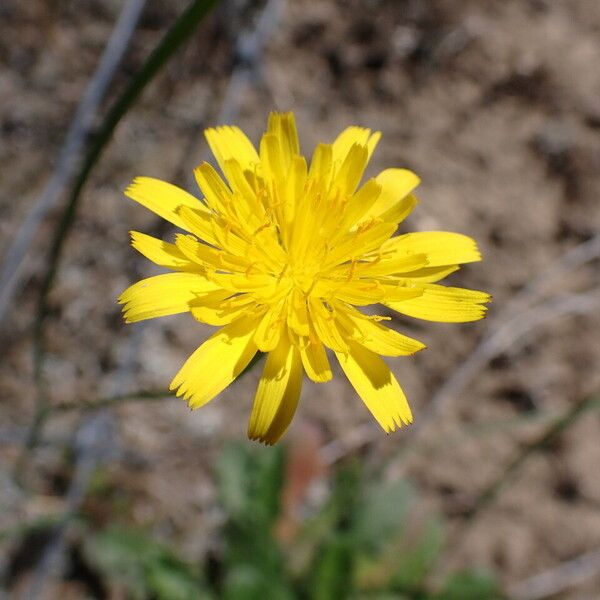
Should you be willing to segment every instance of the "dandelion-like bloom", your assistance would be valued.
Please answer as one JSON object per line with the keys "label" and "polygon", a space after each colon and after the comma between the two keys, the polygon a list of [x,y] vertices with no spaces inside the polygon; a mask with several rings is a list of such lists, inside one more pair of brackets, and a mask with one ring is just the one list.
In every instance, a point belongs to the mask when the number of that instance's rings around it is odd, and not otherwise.
{"label": "dandelion-like bloom", "polygon": [[459,264],[482,260],[474,240],[464,235],[446,232],[418,232],[391,237],[418,201],[412,193],[420,179],[406,169],[388,169],[358,187],[381,133],[350,126],[331,144],[318,144],[309,165],[301,153],[293,113],[272,113],[258,151],[239,128],[228,126],[208,129],[204,134],[226,180],[206,161],[195,169],[195,177],[204,197],[203,201],[168,183],[148,177],[135,178],[125,194],[187,233],[176,234],[174,245],[138,232],[132,232],[132,246],[151,261],[175,272],[147,278],[128,288],[120,297],[127,323],[189,311],[198,321],[221,327],[189,357],[169,386],[193,408],[201,407],[222,391],[244,370],[259,350],[268,354],[255,397],[248,430],[249,437],[272,445],[286,430],[297,408],[304,372],[318,384],[333,378],[326,347],[333,351],[345,375],[386,433],[412,421],[411,409],[397,381],[381,356],[410,355],[424,348],[422,343],[386,327],[380,323],[390,317],[366,315],[356,308],[378,303],[407,316],[433,321],[464,322],[482,319],[490,295],[479,291],[443,286],[436,283],[459,268]]}

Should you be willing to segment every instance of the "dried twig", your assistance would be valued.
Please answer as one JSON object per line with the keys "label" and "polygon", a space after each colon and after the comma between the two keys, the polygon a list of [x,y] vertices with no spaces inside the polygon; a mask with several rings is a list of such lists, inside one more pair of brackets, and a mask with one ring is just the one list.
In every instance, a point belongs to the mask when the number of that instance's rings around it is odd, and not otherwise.
{"label": "dried twig", "polygon": [[[36,598],[44,588],[46,580],[59,568],[65,549],[68,526],[72,515],[77,512],[84,498],[90,476],[104,453],[111,439],[105,430],[109,430],[112,420],[107,410],[101,410],[98,414],[84,421],[77,435],[84,439],[77,454],[75,473],[67,497],[67,509],[63,519],[57,526],[51,540],[48,544],[34,575],[28,598]],[[258,67],[260,54],[264,45],[264,37],[272,28],[278,13],[274,8],[281,5],[282,0],[271,0],[264,9],[254,34],[244,39],[253,41],[250,46],[243,46],[246,53],[253,52],[251,61],[249,54],[243,62],[248,82],[252,71]],[[130,343],[127,360],[123,364],[115,381],[116,389],[124,389],[127,378],[133,369],[133,360],[141,340],[144,329],[138,328]],[[221,113],[225,120],[233,118],[235,105],[238,101],[242,81],[234,71]],[[127,399],[134,399],[130,396],[114,396],[110,398],[80,404],[76,407],[89,410],[112,406]],[[43,404],[40,414],[42,421],[38,427],[38,435],[45,420],[51,412],[71,410],[73,405],[58,405],[50,406]],[[165,398],[166,392],[136,394],[136,398],[145,400]],[[59,252],[53,253],[54,271],[58,266]],[[41,356],[40,356],[38,372],[41,377]],[[41,349],[41,335],[38,335],[39,348]],[[61,238],[64,239],[69,222],[67,225]],[[44,310],[39,310],[43,320]],[[41,298],[47,293],[47,288]],[[267,15],[272,10],[273,14]]]}
{"label": "dried twig", "polygon": [[552,597],[570,588],[585,582],[600,573],[600,550],[595,550],[581,555],[573,559],[560,564],[556,567],[548,570],[509,587],[507,592],[510,600],[541,600]]}
{"label": "dried twig", "polygon": [[[221,125],[235,120],[240,108],[240,101],[249,87],[255,85],[260,76],[260,68],[263,52],[269,37],[278,23],[286,0],[268,0],[262,10],[254,28],[249,32],[241,32],[238,37],[233,51],[235,67],[232,72],[224,95],[216,122]],[[123,371],[125,380],[129,378],[133,370],[135,363],[134,359],[137,355],[142,342],[145,331],[153,325],[154,321],[145,321],[138,324],[136,330],[129,341],[127,349],[127,366]],[[200,162],[207,157],[207,150],[205,146],[201,152],[195,152],[194,147],[198,140],[203,140],[196,128],[192,128],[191,133],[184,156],[200,156]],[[188,169],[185,174],[187,178],[186,183],[186,188],[193,193],[198,188],[194,178],[188,175],[193,169]]]}
{"label": "dried twig", "polygon": [[54,206],[74,174],[79,155],[86,141],[100,106],[113,79],[134,32],[146,0],[128,0],[124,5],[110,38],[104,50],[97,68],[89,83],[79,104],[58,157],[52,176],[25,219],[12,242],[3,261],[0,277],[0,324],[6,314],[18,289],[23,270],[24,260],[37,231],[44,219]]}
{"label": "dried twig", "polygon": [[[55,169],[49,182],[19,230],[7,253],[0,278],[0,323],[5,314],[17,289],[22,265],[30,244],[43,220],[74,176],[78,155],[84,146],[96,114],[126,50],[137,25],[146,0],[128,0],[124,5],[113,31],[108,41],[97,68],[83,96],[70,127]],[[27,432],[21,454],[15,463],[13,474],[15,481],[19,480],[28,453],[34,446],[50,410],[42,383],[41,352],[39,347],[35,353],[37,389],[36,411]],[[43,316],[39,314],[37,320],[40,330]]]}
{"label": "dried twig", "polygon": [[489,484],[467,508],[462,515],[464,520],[450,534],[447,541],[448,547],[453,547],[463,539],[467,531],[474,525],[478,516],[492,504],[530,457],[550,446],[556,438],[591,410],[597,410],[600,406],[600,396],[594,395],[582,399],[574,404],[547,425],[542,432],[530,442],[521,446],[513,459],[509,461],[497,478]]}
{"label": "dried twig", "polygon": [[[430,402],[430,406],[410,428],[408,437],[410,441],[387,468],[393,471],[407,453],[420,447],[422,430],[446,409],[449,399],[458,397],[459,393],[477,373],[484,369],[490,360],[515,344],[518,340],[560,317],[566,315],[589,314],[600,307],[600,292],[583,294],[574,294],[558,297],[519,314],[503,323],[479,344],[476,351],[454,372],[452,376],[438,391]],[[380,429],[371,422],[355,429],[350,440],[342,444],[336,440],[323,447],[324,459],[331,464],[372,441],[376,435],[380,435]]]}
{"label": "dried twig", "polygon": [[425,412],[412,428],[412,441],[431,423],[446,410],[451,398],[457,398],[469,383],[488,363],[491,359],[510,347],[512,343],[527,333],[554,318],[566,314],[584,314],[594,309],[599,299],[594,300],[591,294],[561,296],[543,305],[536,305],[548,285],[560,277],[600,256],[600,234],[566,252],[547,269],[543,270],[540,276],[533,280],[511,299],[497,317],[493,319],[487,329],[488,333],[470,354],[435,393],[428,404]]}
{"label": "dried twig", "polygon": [[[188,38],[216,0],[194,0],[170,28],[108,113],[77,175],[64,213],[55,233],[50,254],[49,265],[40,293],[34,336],[35,377],[38,390],[36,413],[16,468],[17,475],[26,458],[27,454],[35,445],[44,424],[52,410],[44,393],[43,378],[43,326],[47,312],[47,296],[58,268],[62,247],[72,224],[82,188],[117,125],[144,88],[180,45]],[[74,475],[67,494],[67,509],[63,519],[56,528],[33,575],[32,583],[27,598],[36,598],[45,587],[45,583],[62,560],[70,518],[79,508],[84,498],[92,472],[112,442],[107,432],[111,429],[112,418],[108,412],[103,411],[84,420],[76,435],[77,448]]]}
{"label": "dried twig", "polygon": [[[233,52],[233,57],[235,66],[230,76],[227,87],[222,99],[218,116],[215,121],[218,125],[230,123],[236,119],[240,108],[240,101],[245,95],[248,89],[256,84],[260,77],[260,69],[264,49],[269,38],[279,22],[286,0],[268,0],[261,12],[253,29],[247,32],[241,32],[237,39]],[[187,175],[186,188],[193,190],[198,189],[194,178],[188,174],[192,170],[188,170]],[[208,151],[204,145],[204,151],[196,153],[191,149],[187,150],[187,155],[200,155],[203,161],[206,157]],[[191,140],[201,140],[202,136],[194,134]]]}
{"label": "dried twig", "polygon": [[460,393],[477,374],[487,365],[490,360],[510,348],[516,341],[547,323],[565,315],[589,314],[600,306],[600,295],[598,290],[590,293],[580,294],[571,294],[558,297],[517,314],[503,322],[481,341],[468,358],[459,366],[434,395],[428,405],[425,413],[413,429],[412,434],[413,438],[432,421],[446,410],[451,399],[458,397]]}
{"label": "dried twig", "polygon": [[32,580],[27,593],[24,597],[30,600],[37,599],[45,588],[47,579],[55,575],[62,567],[62,561],[67,542],[67,534],[70,521],[77,514],[86,495],[90,479],[98,465],[106,456],[114,437],[110,415],[105,412],[101,412],[83,423],[76,435],[75,448],[77,457],[74,474],[67,493],[65,511],[61,519],[54,528],[53,533],[33,574]]}
{"label": "dried twig", "polygon": [[28,454],[35,445],[51,408],[47,400],[43,378],[43,366],[44,356],[43,347],[44,327],[48,311],[48,295],[52,287],[59,266],[62,249],[72,226],[83,188],[90,174],[109,142],[118,124],[146,87],[169,59],[193,33],[197,26],[218,0],[192,0],[159,42],[107,113],[99,130],[94,138],[73,182],[65,209],[54,233],[49,254],[48,265],[39,291],[37,312],[34,324],[33,339],[34,375],[37,391],[36,410],[24,448],[16,463],[14,474],[17,481]]}
{"label": "dried twig", "polygon": [[[423,433],[447,407],[453,398],[458,397],[460,393],[476,375],[484,369],[490,360],[507,349],[520,338],[558,316],[569,314],[584,314],[596,309],[599,300],[591,294],[570,295],[557,298],[541,306],[531,309],[542,297],[548,285],[571,271],[600,257],[600,233],[589,240],[567,251],[511,299],[487,327],[487,334],[463,362],[436,392],[423,412],[411,427],[405,452],[409,450],[419,446],[419,440]],[[350,440],[343,444],[337,439],[323,448],[325,459],[331,463],[369,443],[381,434],[379,428],[369,423],[355,429]],[[391,468],[395,468],[398,461],[395,459]],[[405,453],[401,451],[399,460],[403,458]]]}
{"label": "dried twig", "polygon": [[[558,417],[548,425],[540,435],[530,442],[522,446],[517,454],[506,466],[500,474],[478,497],[468,510],[465,515],[470,523],[494,501],[510,480],[523,465],[533,454],[546,448],[562,433],[582,416],[600,405],[600,396],[586,397],[574,404],[563,414]],[[461,530],[461,536],[465,531]]]}
{"label": "dried twig", "polygon": [[543,269],[540,275],[522,288],[505,306],[503,311],[492,322],[490,329],[495,321],[503,320],[507,316],[516,312],[520,307],[529,306],[541,297],[546,288],[558,278],[566,275],[571,271],[580,267],[600,257],[600,233],[588,240],[570,249],[556,260],[547,268]]}
{"label": "dried twig", "polygon": [[[483,370],[491,359],[500,354],[522,337],[557,317],[570,314],[586,314],[597,308],[599,299],[592,293],[567,295],[552,299],[542,305],[538,304],[548,286],[559,278],[580,267],[600,257],[600,233],[585,242],[567,251],[527,285],[508,302],[496,317],[491,320],[487,328],[488,333],[461,364],[435,393],[426,408],[412,426],[408,437],[410,444],[405,448],[405,452],[419,446],[418,441],[426,430],[446,411],[453,398],[457,398],[475,376]],[[338,441],[325,448],[326,453],[330,455],[330,460],[334,461],[368,443],[379,433],[379,429],[370,424],[357,428],[349,447],[341,447]],[[395,460],[391,468],[395,468],[397,461]],[[400,458],[405,455],[402,451]]]}

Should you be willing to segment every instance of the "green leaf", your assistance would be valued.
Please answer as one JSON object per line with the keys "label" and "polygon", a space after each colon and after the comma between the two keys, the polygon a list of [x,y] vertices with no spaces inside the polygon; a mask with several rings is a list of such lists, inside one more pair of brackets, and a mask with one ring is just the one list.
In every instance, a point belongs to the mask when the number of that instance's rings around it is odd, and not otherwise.
{"label": "green leaf", "polygon": [[124,586],[131,597],[142,600],[151,597],[161,600],[192,600],[209,598],[203,583],[195,569],[177,557],[170,549],[154,540],[144,533],[111,528],[96,534],[88,535],[85,539],[83,551],[87,561],[108,580]]}
{"label": "green leaf", "polygon": [[[264,519],[268,526],[272,526],[280,513],[281,500],[281,496],[284,480],[284,464],[285,460],[284,451],[284,447],[280,445],[275,447],[260,449],[258,454],[259,460],[256,467],[256,494],[255,498],[264,513]],[[258,506],[253,508],[258,511]]]}
{"label": "green leaf", "polygon": [[442,532],[440,524],[435,519],[430,519],[424,526],[423,530],[419,532],[416,540],[403,540],[402,548],[397,554],[396,569],[392,578],[393,586],[403,590],[420,589],[424,584],[425,580],[433,569],[442,551]]}
{"label": "green leaf", "polygon": [[431,600],[428,598],[417,598],[413,595],[408,595],[400,594],[396,592],[382,591],[375,591],[377,592],[363,593],[359,593],[351,595],[351,600]]}
{"label": "green leaf", "polygon": [[465,571],[450,576],[440,592],[434,596],[432,600],[501,600],[502,596],[500,592],[497,584],[493,577],[485,573],[470,571]]}
{"label": "green leaf", "polygon": [[279,514],[281,490],[283,483],[283,465],[284,461],[283,448],[279,446],[271,448],[251,448],[246,444],[231,444],[224,449],[217,462],[217,480],[220,499],[230,519],[241,523],[250,521],[258,526],[270,527]]}
{"label": "green leaf", "polygon": [[328,600],[336,598],[348,598],[353,587],[352,573],[353,569],[353,548],[351,540],[347,534],[336,534],[324,547],[319,554],[310,592],[310,597],[314,600]]}
{"label": "green leaf", "polygon": [[133,598],[145,598],[147,589],[144,574],[144,564],[149,558],[151,551],[150,547],[140,541],[139,537],[113,529],[85,538],[84,553],[89,563],[100,572],[107,579],[124,585]]}
{"label": "green leaf", "polygon": [[198,578],[192,575],[185,566],[174,564],[164,564],[157,563],[148,566],[147,577],[148,589],[156,596],[157,600],[200,600],[204,598],[209,598],[208,594],[200,589]]}
{"label": "green leaf", "polygon": [[224,600],[263,600],[267,598],[270,600],[291,600],[295,597],[289,584],[271,577],[269,573],[248,564],[237,564],[227,572],[222,596]]}
{"label": "green leaf", "polygon": [[308,596],[315,600],[327,600],[331,598],[348,598],[354,586],[354,570],[358,547],[358,539],[355,533],[356,519],[359,512],[361,493],[360,465],[354,463],[342,469],[336,476],[329,505],[323,510],[328,517],[323,523],[329,526],[314,554],[312,573],[308,578],[307,587]]}
{"label": "green leaf", "polygon": [[274,524],[279,515],[284,467],[283,447],[262,448],[239,443],[227,446],[220,455],[217,465],[217,480],[219,495],[226,517],[223,533],[225,540],[225,549],[223,558],[224,580],[224,597],[231,600],[261,598],[289,598],[291,594],[282,555],[278,544],[273,535]]}
{"label": "green leaf", "polygon": [[249,457],[246,451],[241,445],[228,445],[221,453],[216,464],[218,490],[221,503],[229,518],[241,519],[248,510],[250,480],[249,466]]}
{"label": "green leaf", "polygon": [[382,547],[384,543],[392,537],[396,536],[402,531],[407,520],[410,504],[412,500],[412,490],[406,482],[401,481],[396,483],[375,483],[366,487],[364,499],[358,515],[355,530],[362,548],[369,552],[373,552]]}

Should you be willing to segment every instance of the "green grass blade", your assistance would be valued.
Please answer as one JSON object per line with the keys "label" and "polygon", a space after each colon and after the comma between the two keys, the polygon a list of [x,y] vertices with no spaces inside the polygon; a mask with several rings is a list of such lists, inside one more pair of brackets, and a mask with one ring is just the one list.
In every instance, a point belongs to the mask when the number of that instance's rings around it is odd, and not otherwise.
{"label": "green grass blade", "polygon": [[116,127],[146,87],[170,58],[191,35],[207,13],[217,4],[218,0],[194,0],[177,19],[158,44],[108,112],[92,142],[74,180],[65,210],[55,232],[49,255],[49,264],[40,291],[35,329],[36,351],[36,371],[39,370],[40,353],[43,322],[47,313],[47,297],[54,280],[64,242],[72,225],[82,190],[91,172],[111,139]]}

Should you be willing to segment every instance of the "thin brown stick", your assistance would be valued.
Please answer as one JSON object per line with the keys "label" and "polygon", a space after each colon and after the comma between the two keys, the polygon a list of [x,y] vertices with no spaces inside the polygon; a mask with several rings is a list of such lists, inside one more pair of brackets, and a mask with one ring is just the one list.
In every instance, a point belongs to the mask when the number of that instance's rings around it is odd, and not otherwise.
{"label": "thin brown stick", "polygon": [[135,29],[146,0],[129,0],[125,4],[100,60],[99,64],[86,89],[68,131],[52,175],[41,194],[35,201],[25,220],[17,231],[2,263],[0,274],[0,322],[2,322],[19,287],[23,273],[24,260],[39,228],[45,218],[55,205],[69,181],[73,178],[79,154],[84,146],[94,119],[113,79]]}
{"label": "thin brown stick", "polygon": [[590,293],[565,295],[550,300],[518,314],[504,322],[482,341],[464,362],[457,368],[449,379],[439,388],[430,401],[426,413],[417,424],[412,433],[414,437],[437,417],[442,415],[453,398],[457,398],[477,374],[483,370],[490,360],[508,349],[525,336],[560,317],[567,315],[582,315],[591,313],[600,307],[600,295],[596,289]]}
{"label": "thin brown stick", "polygon": [[552,597],[571,588],[584,583],[600,573],[600,550],[593,550],[563,563],[509,587],[507,593],[510,600],[541,600]]}
{"label": "thin brown stick", "polygon": [[574,404],[561,415],[551,422],[542,433],[529,443],[522,446],[514,457],[495,480],[484,489],[466,513],[465,517],[472,523],[478,515],[486,509],[498,496],[508,483],[532,455],[546,448],[561,434],[591,410],[600,407],[600,396],[593,395],[582,399]]}
{"label": "thin brown stick", "polygon": [[[408,452],[415,451],[420,448],[424,437],[423,433],[448,407],[449,402],[459,394],[477,374],[483,370],[491,359],[505,351],[523,338],[562,316],[589,314],[600,307],[600,295],[597,291],[592,293],[567,295],[556,298],[517,315],[503,323],[481,342],[469,357],[434,395],[427,409],[407,431],[407,444],[388,466],[388,470],[395,471]],[[355,429],[349,439],[343,445],[339,440],[335,440],[323,448],[324,459],[329,463],[333,463],[371,442],[382,434],[380,428],[370,422]]]}
{"label": "thin brown stick", "polygon": [[488,333],[461,364],[435,393],[429,402],[426,414],[418,421],[412,432],[413,439],[418,435],[446,409],[452,398],[458,397],[460,393],[487,364],[493,358],[507,349],[519,338],[558,316],[569,314],[584,314],[596,308],[598,300],[593,299],[591,294],[568,295],[549,300],[547,304],[539,306],[539,301],[548,285],[558,278],[587,263],[600,257],[600,233],[589,240],[567,251],[511,299],[497,317],[493,319],[487,329]]}

